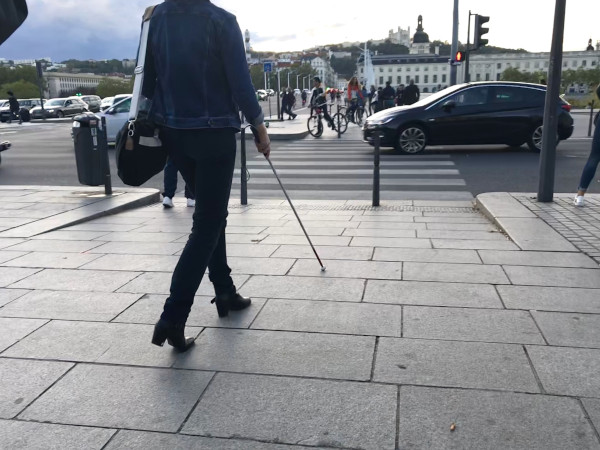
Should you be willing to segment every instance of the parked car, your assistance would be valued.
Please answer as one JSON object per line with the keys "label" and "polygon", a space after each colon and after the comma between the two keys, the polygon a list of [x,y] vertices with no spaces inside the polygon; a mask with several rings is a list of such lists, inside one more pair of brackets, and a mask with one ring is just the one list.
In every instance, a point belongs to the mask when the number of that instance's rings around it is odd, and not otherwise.
{"label": "parked car", "polygon": [[[526,143],[532,151],[540,152],[542,140],[542,125],[544,113],[546,86],[526,83],[489,81],[470,83],[453,86],[431,95],[412,105],[402,106],[384,110],[369,117],[363,128],[364,140],[374,146],[374,133],[377,128],[381,133],[381,147],[393,147],[405,153],[414,154],[422,152],[427,145],[463,145],[504,144],[512,146],[520,146]],[[558,99],[558,140],[568,139],[573,133],[573,119],[570,114],[571,105],[562,99]]]}
{"label": "parked car", "polygon": [[264,90],[257,90],[257,97],[259,101],[266,101],[269,96],[269,94]]}
{"label": "parked car", "polygon": [[294,94],[297,95],[301,95],[301,93],[300,89],[294,89]]}
{"label": "parked car", "polygon": [[96,95],[85,95],[81,97],[80,98],[88,105],[88,109],[92,112],[98,112],[100,111],[101,103],[102,101],[100,97]]}
{"label": "parked car", "polygon": [[[23,121],[29,121],[30,117],[30,111],[33,107],[41,105],[41,99],[18,99],[20,109],[19,113]],[[0,122],[7,122],[10,118],[10,110],[8,100],[7,100],[0,104]]]}
{"label": "parked car", "polygon": [[273,89],[266,89],[266,93],[267,92],[269,96],[275,96],[276,93],[275,92]]}
{"label": "parked car", "polygon": [[115,143],[117,134],[128,120],[131,106],[132,96],[130,95],[123,99],[99,115],[105,117],[107,130],[107,139],[109,143]]}
{"label": "parked car", "polygon": [[44,104],[44,110],[38,105],[30,110],[31,118],[37,119],[44,118],[61,118],[78,114],[88,111],[88,105],[78,97],[70,97],[66,98],[57,98],[48,100]]}
{"label": "parked car", "polygon": [[108,97],[103,99],[101,103],[100,111],[104,111],[123,100],[131,96],[131,94],[119,94],[112,97]]}

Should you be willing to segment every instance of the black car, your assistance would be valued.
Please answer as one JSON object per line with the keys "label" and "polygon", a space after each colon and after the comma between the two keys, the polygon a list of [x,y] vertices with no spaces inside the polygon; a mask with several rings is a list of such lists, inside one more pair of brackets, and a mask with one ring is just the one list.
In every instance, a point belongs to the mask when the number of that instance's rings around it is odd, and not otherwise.
{"label": "black car", "polygon": [[[540,152],[541,145],[546,86],[526,83],[506,82],[477,82],[453,86],[427,97],[412,105],[396,107],[382,111],[369,117],[363,128],[364,141],[374,145],[374,131],[379,128],[381,135],[381,147],[392,147],[407,154],[415,154],[424,150],[427,145],[504,144],[512,146],[520,146],[527,143],[531,150]],[[558,140],[565,140],[573,134],[573,119],[569,113],[571,105],[559,98],[558,131]]]}

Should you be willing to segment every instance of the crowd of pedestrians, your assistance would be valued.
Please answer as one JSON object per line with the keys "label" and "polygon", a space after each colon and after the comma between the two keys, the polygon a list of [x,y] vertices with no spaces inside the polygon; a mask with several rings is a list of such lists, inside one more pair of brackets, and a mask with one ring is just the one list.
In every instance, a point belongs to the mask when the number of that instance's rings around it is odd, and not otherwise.
{"label": "crowd of pedestrians", "polygon": [[373,85],[368,92],[364,86],[363,88],[369,103],[368,107],[371,114],[396,106],[410,105],[416,103],[420,98],[420,91],[414,80],[410,80],[409,85],[405,87],[402,83],[395,90],[392,86],[390,81],[386,82],[385,88],[380,87],[377,89]]}

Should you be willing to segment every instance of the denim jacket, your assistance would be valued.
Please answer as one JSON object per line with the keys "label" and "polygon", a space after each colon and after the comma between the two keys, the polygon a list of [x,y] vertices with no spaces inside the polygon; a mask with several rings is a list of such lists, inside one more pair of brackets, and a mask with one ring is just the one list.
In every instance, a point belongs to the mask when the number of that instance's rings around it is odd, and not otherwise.
{"label": "denim jacket", "polygon": [[235,16],[205,0],[167,0],[155,8],[150,24],[142,91],[143,95],[152,100],[150,116],[157,124],[176,129],[240,128],[239,108],[243,112],[248,122],[256,126],[263,122],[264,116],[258,103],[247,65],[243,37]]}

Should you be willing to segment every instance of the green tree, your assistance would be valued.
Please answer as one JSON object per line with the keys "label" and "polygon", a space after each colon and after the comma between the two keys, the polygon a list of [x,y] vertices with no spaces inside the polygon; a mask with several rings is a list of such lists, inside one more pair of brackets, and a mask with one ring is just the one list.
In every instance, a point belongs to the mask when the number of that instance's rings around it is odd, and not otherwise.
{"label": "green tree", "polygon": [[352,58],[339,58],[331,57],[331,63],[332,67],[336,73],[349,80],[355,74],[357,67],[356,59]]}
{"label": "green tree", "polygon": [[516,68],[511,67],[506,69],[505,69],[501,76],[501,81],[529,82],[527,83],[539,83],[543,80],[547,80],[547,73],[539,71],[532,73],[527,72],[523,72]]}
{"label": "green tree", "polygon": [[7,91],[12,91],[17,98],[25,99],[32,98],[38,98],[40,94],[38,86],[36,84],[22,80],[13,82],[0,85],[0,98],[8,99]]}
{"label": "green tree", "polygon": [[14,68],[4,67],[0,67],[0,85],[1,85],[22,80],[35,84],[37,84],[37,73],[35,67],[29,66],[19,66]]}
{"label": "green tree", "polygon": [[133,82],[133,78],[130,80],[132,81],[124,80],[107,79],[102,80],[99,84],[96,91],[98,96],[103,98],[107,97],[111,97],[120,94],[129,94],[132,92]]}

